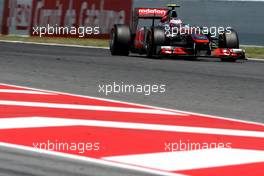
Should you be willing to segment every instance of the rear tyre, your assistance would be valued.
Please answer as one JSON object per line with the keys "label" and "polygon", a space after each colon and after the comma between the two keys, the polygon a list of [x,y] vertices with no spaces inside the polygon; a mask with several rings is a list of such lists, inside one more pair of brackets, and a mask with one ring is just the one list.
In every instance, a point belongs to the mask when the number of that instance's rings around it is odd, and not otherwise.
{"label": "rear tyre", "polygon": [[166,39],[165,38],[165,34],[163,29],[159,27],[154,27],[149,31],[147,35],[145,44],[146,52],[148,58],[153,58],[157,53],[157,46],[160,46],[164,44]]}
{"label": "rear tyre", "polygon": [[125,25],[114,25],[110,33],[110,39],[109,43],[110,47],[110,51],[112,55],[120,55],[125,56],[129,55],[130,46],[131,42],[131,32],[129,27]]}
{"label": "rear tyre", "polygon": [[145,45],[146,50],[146,54],[148,58],[153,58],[153,57],[155,54],[155,49],[153,37],[152,32],[150,32],[147,34],[146,43],[146,47]]}

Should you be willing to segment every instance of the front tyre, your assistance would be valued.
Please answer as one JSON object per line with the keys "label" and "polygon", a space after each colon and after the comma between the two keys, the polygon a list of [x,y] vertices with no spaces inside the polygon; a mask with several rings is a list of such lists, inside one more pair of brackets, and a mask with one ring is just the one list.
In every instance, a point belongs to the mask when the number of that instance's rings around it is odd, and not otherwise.
{"label": "front tyre", "polygon": [[117,24],[119,25],[114,25],[110,33],[110,38],[109,42],[110,50],[111,54],[114,55],[128,56],[129,54],[130,47],[131,41],[131,32],[129,27],[125,25]]}
{"label": "front tyre", "polygon": [[[239,40],[237,32],[235,30],[231,29],[229,32],[225,31],[224,33],[219,35],[219,48],[234,49],[238,49],[239,47]],[[221,61],[224,62],[236,62],[237,60],[237,58],[229,57],[227,58],[221,58]]]}
{"label": "front tyre", "polygon": [[225,31],[224,33],[219,35],[219,48],[231,48],[235,49],[239,48],[239,41],[237,32],[235,30],[231,29],[229,32]]}

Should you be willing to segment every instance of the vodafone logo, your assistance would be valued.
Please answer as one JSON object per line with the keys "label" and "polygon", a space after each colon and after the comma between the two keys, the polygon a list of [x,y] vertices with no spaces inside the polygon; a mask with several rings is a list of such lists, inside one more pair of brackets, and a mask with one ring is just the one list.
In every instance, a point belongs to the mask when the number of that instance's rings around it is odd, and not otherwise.
{"label": "vodafone logo", "polygon": [[141,15],[155,15],[162,16],[166,15],[167,11],[168,10],[158,9],[153,9],[147,8],[149,9],[139,9],[138,11],[140,16]]}

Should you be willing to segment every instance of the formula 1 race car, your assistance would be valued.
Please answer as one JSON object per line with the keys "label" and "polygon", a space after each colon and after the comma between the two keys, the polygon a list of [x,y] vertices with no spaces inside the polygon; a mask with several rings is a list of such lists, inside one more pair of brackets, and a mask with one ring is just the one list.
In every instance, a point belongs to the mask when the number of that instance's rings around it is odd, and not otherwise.
{"label": "formula 1 race car", "polygon": [[[191,58],[204,57],[216,57],[226,62],[234,62],[238,59],[245,59],[245,51],[239,48],[239,40],[236,31],[230,28],[228,29],[223,29],[218,35],[214,36],[207,30],[203,27],[194,27],[188,24],[184,24],[180,18],[179,20],[176,8],[180,7],[174,4],[170,4],[168,9],[166,8],[134,8],[132,22],[130,27],[126,25],[115,24],[110,33],[110,50],[112,55],[129,55],[130,51],[132,53],[144,54],[151,59],[152,57],[169,56],[178,57],[187,56]],[[144,24],[141,28],[139,24],[141,18]],[[149,27],[145,26],[149,22]],[[144,21],[144,19],[148,19],[148,21]]]}

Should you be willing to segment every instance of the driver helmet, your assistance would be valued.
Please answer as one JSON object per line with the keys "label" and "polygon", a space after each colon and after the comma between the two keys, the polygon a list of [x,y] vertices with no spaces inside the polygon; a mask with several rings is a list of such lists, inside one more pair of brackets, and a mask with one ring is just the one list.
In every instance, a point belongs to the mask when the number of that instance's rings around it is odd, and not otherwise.
{"label": "driver helmet", "polygon": [[171,10],[170,13],[170,17],[173,18],[177,18],[178,16],[176,10]]}

